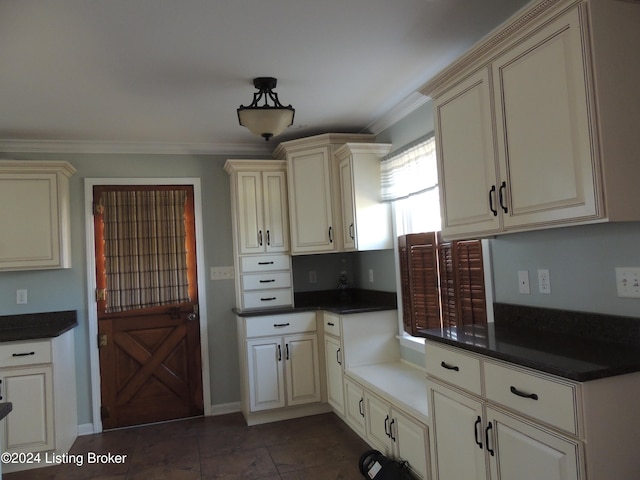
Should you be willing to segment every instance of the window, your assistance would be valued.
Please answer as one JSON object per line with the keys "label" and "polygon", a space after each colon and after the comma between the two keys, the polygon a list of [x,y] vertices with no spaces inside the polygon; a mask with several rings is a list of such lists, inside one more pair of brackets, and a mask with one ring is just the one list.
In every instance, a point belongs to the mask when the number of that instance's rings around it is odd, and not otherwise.
{"label": "window", "polygon": [[420,336],[420,330],[445,326],[482,324],[487,322],[482,251],[481,240],[443,241],[440,235],[440,212],[435,144],[433,135],[422,138],[384,159],[381,168],[382,198],[393,203],[394,225],[398,243],[399,290],[402,296],[401,307],[405,333],[415,336]]}

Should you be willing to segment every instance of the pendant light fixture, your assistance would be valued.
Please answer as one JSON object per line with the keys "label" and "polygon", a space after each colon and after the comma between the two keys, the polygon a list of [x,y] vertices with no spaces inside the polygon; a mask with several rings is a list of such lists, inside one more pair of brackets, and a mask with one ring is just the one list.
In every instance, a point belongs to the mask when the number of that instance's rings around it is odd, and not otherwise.
{"label": "pendant light fixture", "polygon": [[[277,79],[270,77],[259,77],[254,79],[253,83],[258,92],[254,93],[253,102],[248,106],[241,105],[237,110],[238,117],[240,125],[246,127],[253,133],[263,137],[267,142],[271,137],[279,135],[284,129],[293,124],[295,109],[290,105],[285,107],[280,102],[277,95],[273,90],[277,84]],[[272,101],[273,105],[269,105],[268,100]],[[264,101],[262,105],[260,103]]]}

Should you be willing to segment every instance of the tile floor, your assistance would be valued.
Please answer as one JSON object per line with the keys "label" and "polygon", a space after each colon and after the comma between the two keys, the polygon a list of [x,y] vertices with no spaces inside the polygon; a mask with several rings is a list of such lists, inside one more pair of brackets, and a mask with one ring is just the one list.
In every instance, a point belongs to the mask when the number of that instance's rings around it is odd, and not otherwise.
{"label": "tile floor", "polygon": [[[101,434],[79,437],[69,453],[82,460],[83,466],[77,466],[75,461],[69,461],[65,464],[3,475],[3,480],[79,480],[91,479],[114,480],[205,480],[214,479],[237,480],[363,480],[358,468],[358,461],[361,454],[370,447],[333,413],[262,425],[247,427],[240,413],[221,416],[194,419],[106,432]],[[88,464],[89,453],[99,454],[104,453],[127,455],[123,464]]]}

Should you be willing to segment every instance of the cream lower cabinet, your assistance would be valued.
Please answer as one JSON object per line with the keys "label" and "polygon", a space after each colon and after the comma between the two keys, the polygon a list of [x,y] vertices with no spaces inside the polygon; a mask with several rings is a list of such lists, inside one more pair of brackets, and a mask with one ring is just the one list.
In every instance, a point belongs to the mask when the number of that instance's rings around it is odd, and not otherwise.
{"label": "cream lower cabinet", "polygon": [[345,406],[344,401],[342,356],[342,349],[340,340],[329,336],[325,336],[325,351],[327,382],[327,394],[329,403],[338,414],[343,415]]}
{"label": "cream lower cabinet", "polygon": [[635,480],[640,477],[640,463],[637,458],[637,444],[640,415],[637,408],[637,397],[640,393],[640,372],[580,382],[558,377],[457,348],[426,341],[426,358],[433,480],[479,479],[522,480]]}
{"label": "cream lower cabinet", "polygon": [[364,403],[364,390],[362,386],[352,381],[347,377],[345,377],[344,382],[345,412],[345,420],[361,437],[366,438],[366,419]]}
{"label": "cream lower cabinet", "polygon": [[[68,331],[57,337],[33,340],[0,343],[0,401],[7,401],[13,403],[13,409],[2,423],[2,441],[3,451],[14,453],[54,452],[58,454],[67,453],[77,437],[77,418],[74,345],[73,331]],[[44,466],[46,456],[42,455],[40,464],[14,463],[4,465],[3,473]]]}
{"label": "cream lower cabinet", "polygon": [[241,398],[242,410],[249,424],[261,423],[328,411],[330,409],[322,403],[325,397],[323,383],[320,376],[324,374],[324,366],[319,347],[315,312],[243,317],[237,317],[241,375]]}
{"label": "cream lower cabinet", "polygon": [[364,411],[366,427],[366,438],[371,445],[385,454],[402,461],[407,461],[412,471],[423,479],[428,478],[427,451],[429,447],[428,430],[426,426],[406,415],[386,401],[365,390],[364,395]]}
{"label": "cream lower cabinet", "polygon": [[280,337],[271,337],[247,341],[248,371],[250,382],[250,399],[251,411],[258,411],[321,401],[321,396],[318,363],[318,353],[317,336],[313,334],[299,334]]}
{"label": "cream lower cabinet", "polygon": [[432,460],[435,479],[444,480],[467,479],[474,480],[496,479],[540,480],[575,480],[583,478],[580,474],[580,442],[509,414],[488,407],[480,400],[434,383],[429,382],[429,399],[432,405],[432,429],[433,443]]}

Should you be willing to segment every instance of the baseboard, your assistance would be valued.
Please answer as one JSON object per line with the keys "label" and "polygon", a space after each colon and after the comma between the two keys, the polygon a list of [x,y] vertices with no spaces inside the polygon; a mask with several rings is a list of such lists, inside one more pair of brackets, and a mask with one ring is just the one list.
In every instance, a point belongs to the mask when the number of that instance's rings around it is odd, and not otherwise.
{"label": "baseboard", "polygon": [[232,413],[236,413],[241,411],[241,406],[240,402],[232,402],[230,403],[211,405],[211,416],[223,415]]}
{"label": "baseboard", "polygon": [[78,432],[78,436],[82,436],[94,434],[95,433],[94,426],[92,423],[88,423],[84,424],[78,425],[77,432]]}
{"label": "baseboard", "polygon": [[[226,415],[224,414],[236,413],[241,411],[241,407],[240,402],[231,402],[231,403],[212,405],[211,408],[211,416]],[[87,423],[78,425],[77,430],[78,436],[82,436],[91,435],[97,432],[95,431],[93,423]]]}

